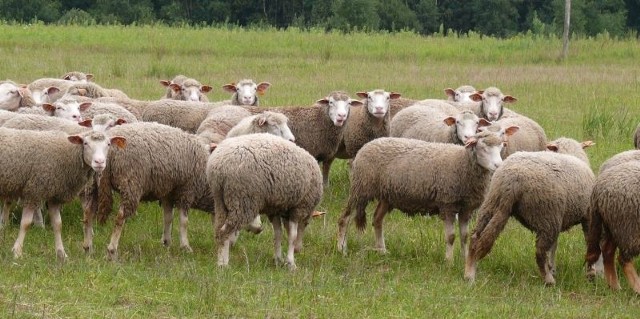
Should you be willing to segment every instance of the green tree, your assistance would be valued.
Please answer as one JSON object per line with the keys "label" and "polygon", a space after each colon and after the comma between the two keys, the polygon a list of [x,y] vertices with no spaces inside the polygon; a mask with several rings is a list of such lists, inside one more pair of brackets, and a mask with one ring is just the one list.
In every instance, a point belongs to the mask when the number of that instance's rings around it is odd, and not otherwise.
{"label": "green tree", "polygon": [[46,23],[56,22],[61,17],[61,6],[60,1],[56,0],[53,1],[49,0],[0,0],[0,18],[8,21],[29,22],[35,18]]}
{"label": "green tree", "polygon": [[421,26],[417,18],[416,13],[409,8],[406,3],[400,0],[386,0],[379,3],[377,12],[380,19],[379,28],[384,30],[395,31],[406,29],[417,31],[421,31]]}
{"label": "green tree", "polygon": [[473,20],[475,23],[475,30],[483,34],[501,37],[507,37],[518,33],[518,5],[524,0],[473,0],[471,7],[473,8]]}
{"label": "green tree", "polygon": [[377,12],[377,8],[378,2],[374,0],[337,0],[333,3],[332,10],[333,13],[329,23],[331,28],[338,29],[347,32],[355,29],[378,30],[380,19]]}

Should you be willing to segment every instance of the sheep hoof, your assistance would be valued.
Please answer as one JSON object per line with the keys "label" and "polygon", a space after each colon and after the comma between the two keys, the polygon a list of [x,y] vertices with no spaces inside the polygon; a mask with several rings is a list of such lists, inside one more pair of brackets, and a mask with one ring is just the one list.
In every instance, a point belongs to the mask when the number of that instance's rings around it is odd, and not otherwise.
{"label": "sheep hoof", "polygon": [[107,256],[108,260],[112,261],[114,262],[118,260],[118,254],[117,249],[109,248],[107,250],[108,254]]}
{"label": "sheep hoof", "polygon": [[162,243],[164,247],[169,247],[171,244],[171,240],[169,239],[162,239]]}
{"label": "sheep hoof", "polygon": [[86,255],[90,255],[93,254],[93,247],[91,246],[83,246],[84,251]]}
{"label": "sheep hoof", "polygon": [[64,250],[57,250],[56,252],[57,258],[60,263],[64,263],[68,256]]}
{"label": "sheep hoof", "polygon": [[554,286],[555,284],[555,279],[553,277],[549,276],[549,277],[545,279],[545,286]]}
{"label": "sheep hoof", "polygon": [[20,247],[13,247],[12,250],[14,257],[14,259],[18,259],[22,257],[22,248]]}
{"label": "sheep hoof", "polygon": [[193,253],[193,249],[189,246],[191,245],[185,245],[181,246],[181,249],[188,253]]}
{"label": "sheep hoof", "polygon": [[293,263],[288,263],[286,264],[289,270],[289,271],[293,271],[297,270],[297,268],[296,264],[292,262]]}

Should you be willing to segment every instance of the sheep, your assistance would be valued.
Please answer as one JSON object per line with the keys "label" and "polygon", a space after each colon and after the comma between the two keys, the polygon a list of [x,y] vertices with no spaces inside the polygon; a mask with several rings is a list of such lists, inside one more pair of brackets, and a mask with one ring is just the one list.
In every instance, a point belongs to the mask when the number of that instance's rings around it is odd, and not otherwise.
{"label": "sheep", "polygon": [[[108,103],[113,103],[118,105],[124,108],[135,116],[138,120],[142,120],[142,114],[144,110],[148,108],[149,104],[153,103],[158,101],[153,101],[139,100],[127,98],[109,97],[103,97],[99,98],[92,99],[93,102]],[[78,97],[75,98],[78,99]]]}
{"label": "sheep", "polygon": [[280,136],[288,141],[295,142],[295,138],[288,126],[288,118],[283,114],[267,111],[265,112],[244,118],[229,131],[226,137],[227,138],[250,134],[263,133],[268,133],[273,135]]}
{"label": "sheep", "polygon": [[390,109],[389,107],[391,118],[393,119],[397,113],[404,109],[417,103],[431,101],[445,101],[448,103],[462,108],[462,110],[467,109],[472,109],[475,103],[470,99],[470,95],[476,92],[482,93],[482,91],[476,91],[475,88],[469,85],[463,85],[454,90],[455,89],[448,88],[444,90],[445,94],[448,96],[447,100],[439,100],[433,99],[419,100],[404,98],[400,98],[390,101]]}
{"label": "sheep", "polygon": [[603,163],[601,165],[599,169],[599,173],[602,173],[611,167],[629,161],[640,161],[640,150],[629,150],[618,154],[610,158]]}
{"label": "sheep", "polygon": [[590,167],[584,149],[594,144],[590,141],[580,143],[571,139],[562,138],[550,143],[549,149],[559,152],[518,152],[508,157],[494,173],[486,196],[478,212],[478,220],[471,237],[469,253],[466,260],[464,278],[474,282],[477,262],[489,253],[495,241],[511,216],[515,217],[524,227],[536,233],[536,262],[546,285],[555,285],[555,256],[559,234],[580,223],[586,236],[589,220],[589,198],[595,181],[595,177]]}
{"label": "sheep", "polygon": [[[159,200],[164,212],[164,230],[162,238],[163,245],[170,245],[172,214],[174,205],[180,210],[180,248],[191,251],[186,232],[189,208],[194,208],[207,212],[213,212],[213,202],[204,173],[210,149],[199,143],[195,136],[184,132],[179,129],[156,123],[138,122],[114,127],[109,130],[110,134],[126,137],[128,147],[122,150],[116,149],[109,154],[109,162],[99,181],[97,210],[100,218],[107,218],[111,209],[111,191],[115,190],[120,194],[121,200],[110,242],[107,247],[109,259],[116,260],[118,256],[118,247],[125,220],[135,214],[140,201]],[[84,238],[83,247],[87,253],[93,250],[93,209],[84,209]]]}
{"label": "sheep", "polygon": [[104,102],[85,97],[79,96],[67,95],[60,98],[58,102],[72,104],[78,103],[83,106],[86,102],[89,106],[84,107],[81,111],[82,118],[93,118],[98,115],[103,114],[110,114],[117,118],[124,120],[127,123],[133,123],[138,121],[137,117],[131,112],[119,104],[112,102]]}
{"label": "sheep", "polygon": [[456,110],[448,114],[439,109],[431,107],[427,107],[417,104],[401,111],[392,119],[391,123],[390,136],[395,137],[401,137],[418,139],[429,142],[433,142],[463,144],[467,139],[475,134],[479,127],[491,125],[492,124],[484,119],[479,119],[476,114],[469,110],[459,112]]}
{"label": "sheep", "polygon": [[[346,206],[338,223],[338,250],[347,253],[346,233],[353,209],[356,209],[356,227],[362,231],[366,224],[366,206],[373,198],[378,200],[373,223],[376,240],[376,250],[386,253],[382,224],[386,214],[396,208],[410,215],[416,214],[437,213],[445,221],[446,261],[453,262],[453,244],[455,239],[454,224],[457,215],[459,222],[461,253],[466,257],[466,241],[469,220],[473,212],[480,204],[492,173],[502,162],[500,152],[503,146],[502,137],[493,132],[480,132],[467,140],[464,146],[452,144],[433,143],[412,139],[388,137],[374,140],[362,147],[352,163],[350,192]],[[517,128],[508,131],[514,133]]]}
{"label": "sheep", "polygon": [[63,96],[66,91],[76,82],[55,78],[40,78],[28,84],[27,87],[32,94],[36,104],[49,103],[55,102],[58,99]]}
{"label": "sheep", "polygon": [[90,128],[96,131],[106,132],[109,128],[126,123],[125,119],[120,119],[110,114],[103,114],[97,115],[92,119],[85,120],[81,122],[71,121],[67,119],[57,117],[33,115],[34,114],[23,114],[15,117],[0,125],[5,128],[28,130],[44,131],[55,130],[62,131],[68,134],[79,134],[88,131]]}
{"label": "sheep", "polygon": [[[57,258],[62,261],[67,257],[62,243],[60,210],[61,205],[73,200],[88,180],[91,171],[100,172],[105,168],[110,143],[121,148],[125,146],[126,140],[118,136],[110,136],[100,132],[89,132],[79,135],[69,135],[56,131],[39,131],[16,130],[1,128],[0,133],[0,142],[3,146],[3,155],[0,159],[0,191],[0,198],[7,200],[21,199],[23,206],[22,217],[19,234],[12,249],[14,257],[19,258],[22,254],[23,243],[27,228],[31,224],[34,212],[42,202],[47,202],[54,234]],[[16,161],[15,158],[32,158],[32,161]]]}
{"label": "sheep", "polygon": [[118,89],[111,89],[103,88],[97,84],[92,82],[88,82],[84,83],[74,82],[64,93],[64,94],[85,96],[90,98],[113,97],[122,99],[126,99],[129,97],[124,92]]}
{"label": "sheep", "polygon": [[82,116],[81,112],[85,112],[89,108],[92,106],[91,102],[86,102],[80,103],[76,101],[70,100],[65,100],[63,101],[59,100],[51,104],[48,103],[42,104],[42,107],[48,115],[65,119],[77,122],[82,122]]}
{"label": "sheep", "polygon": [[264,95],[266,91],[271,85],[269,82],[261,82],[257,85],[252,79],[242,79],[237,84],[233,83],[225,84],[222,89],[233,94],[230,100],[219,101],[217,104],[222,105],[230,104],[235,105],[259,106],[259,96]]}
{"label": "sheep", "polygon": [[481,103],[478,116],[486,119],[490,121],[495,121],[502,117],[505,113],[510,115],[514,112],[503,107],[504,103],[514,103],[518,100],[510,95],[504,95],[497,87],[489,87],[483,91],[479,91],[470,95],[469,98],[475,102]]}
{"label": "sheep", "polygon": [[83,83],[90,82],[93,80],[93,74],[80,72],[78,71],[71,71],[62,76],[62,79],[69,81],[75,82],[79,82]]}
{"label": "sheep", "polygon": [[149,122],[155,122],[179,128],[192,134],[196,133],[199,127],[212,109],[212,103],[184,101],[164,99],[165,100],[154,101],[150,102],[145,106],[139,119]]}
{"label": "sheep", "polygon": [[593,266],[602,254],[604,266],[604,276],[610,288],[616,290],[621,289],[616,270],[614,258],[617,249],[619,251],[618,260],[629,283],[636,294],[640,294],[640,279],[634,267],[633,260],[640,252],[640,193],[637,186],[640,182],[640,161],[630,160],[609,167],[600,173],[595,182],[590,200],[590,225],[587,240],[587,247],[586,260],[588,268],[588,276],[594,276]]}
{"label": "sheep", "polygon": [[210,102],[205,94],[211,92],[212,87],[208,85],[203,85],[198,81],[194,79],[186,77],[182,75],[178,75],[172,81],[161,81],[162,84],[168,87],[167,92],[164,97],[170,99],[191,101]]}
{"label": "sheep", "polygon": [[32,108],[38,105],[35,100],[32,93],[29,89],[25,87],[21,87],[11,83],[11,82],[6,81],[0,85],[0,92],[5,92],[5,98],[0,101],[0,109],[3,110],[15,112],[24,109]]}
{"label": "sheep", "polygon": [[213,108],[207,113],[206,117],[201,123],[195,133],[201,139],[203,143],[218,143],[226,137],[229,131],[243,119],[252,115],[251,111],[243,107],[235,105],[224,105]]}
{"label": "sheep", "polygon": [[223,140],[209,157],[206,168],[206,173],[215,204],[214,231],[218,257],[217,265],[227,267],[229,260],[229,246],[234,233],[242,227],[250,223],[259,214],[266,214],[271,221],[274,231],[275,261],[279,264],[282,260],[281,244],[282,236],[282,222],[288,231],[288,250],[285,262],[291,270],[296,269],[294,251],[301,248],[304,229],[314,209],[321,199],[323,191],[322,176],[315,159],[306,151],[293,143],[269,134],[262,133],[240,136]]}
{"label": "sheep", "polygon": [[470,96],[476,92],[482,95],[483,91],[477,91],[473,86],[469,85],[463,85],[455,89],[450,88],[446,88],[444,91],[447,96],[447,100],[451,102],[464,103],[469,103],[474,102]]}
{"label": "sheep", "polygon": [[516,116],[504,116],[495,122],[490,126],[481,128],[483,129],[494,130],[499,130],[506,127],[517,126],[520,128],[518,134],[510,137],[507,141],[506,147],[503,148],[502,155],[503,159],[504,159],[518,151],[542,151],[546,149],[547,145],[547,138],[544,129],[535,121],[523,115],[518,115]]}
{"label": "sheep", "polygon": [[9,120],[19,115],[15,112],[12,112],[0,109],[0,126],[1,126]]}

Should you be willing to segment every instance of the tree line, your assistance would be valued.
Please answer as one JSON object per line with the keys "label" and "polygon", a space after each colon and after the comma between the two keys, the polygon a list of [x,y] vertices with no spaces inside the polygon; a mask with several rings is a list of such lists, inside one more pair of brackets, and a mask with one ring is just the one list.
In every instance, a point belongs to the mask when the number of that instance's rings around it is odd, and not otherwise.
{"label": "tree line", "polygon": [[[471,31],[490,36],[506,37],[529,32],[536,34],[559,36],[562,32],[565,0],[0,0],[0,20],[7,22],[29,23],[39,21],[49,24],[155,24],[213,26],[225,24],[250,27],[265,26],[280,28],[296,27],[303,28],[318,28],[348,32],[356,30],[373,31],[393,31],[408,30],[427,35],[435,33],[466,33]],[[618,37],[637,36],[640,25],[640,0],[572,0],[571,21],[571,33],[589,36],[605,33]]]}

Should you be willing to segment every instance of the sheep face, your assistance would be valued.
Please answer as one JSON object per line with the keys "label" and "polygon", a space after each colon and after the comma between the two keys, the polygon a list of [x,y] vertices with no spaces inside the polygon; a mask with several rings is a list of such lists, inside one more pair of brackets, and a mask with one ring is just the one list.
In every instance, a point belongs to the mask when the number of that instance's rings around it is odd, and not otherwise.
{"label": "sheep face", "polygon": [[[458,87],[457,89],[448,88],[444,90],[449,100],[457,102],[465,103],[474,102],[471,98],[471,94],[477,93],[474,87],[467,85]],[[482,91],[479,92],[482,94]]]}
{"label": "sheep face", "polygon": [[84,163],[92,167],[92,168],[96,173],[100,173],[106,168],[108,150],[111,145],[114,144],[120,148],[124,148],[126,144],[126,138],[117,136],[115,137],[107,137],[104,133],[95,131],[81,135],[73,135],[68,137],[68,139],[71,143],[81,145],[83,148],[83,157]]}
{"label": "sheep face", "polygon": [[237,95],[237,101],[242,105],[254,105],[256,101],[258,95],[263,95],[268,88],[270,87],[270,83],[266,82],[262,82],[256,85],[252,80],[241,80],[237,85],[232,83],[223,86],[223,90],[233,93]]}
{"label": "sheep face", "polygon": [[466,141],[465,146],[467,148],[472,148],[475,154],[478,165],[490,171],[495,171],[502,163],[501,151],[504,146],[504,143],[501,137],[494,133],[481,132],[475,135]]}
{"label": "sheep face", "polygon": [[287,123],[287,118],[283,121],[274,121],[271,119],[269,119],[267,124],[268,126],[267,133],[274,135],[279,136],[291,142],[295,142],[295,138],[289,127]]}
{"label": "sheep face", "polygon": [[53,116],[62,118],[76,122],[82,122],[82,117],[80,112],[87,110],[91,106],[91,102],[86,102],[81,104],[76,101],[68,101],[62,102],[57,100],[54,104],[50,104],[46,103],[42,105],[43,109]]}
{"label": "sheep face", "polygon": [[449,126],[455,125],[455,132],[457,137],[459,141],[466,141],[477,133],[479,128],[492,124],[485,119],[481,119],[476,115],[470,111],[464,111],[459,114],[455,117],[449,117],[444,119],[444,123]]}
{"label": "sheep face", "polygon": [[50,96],[60,91],[60,89],[56,87],[48,87],[40,91],[41,90],[36,90],[32,91],[32,94],[35,104],[51,103],[53,102]]}
{"label": "sheep face", "polygon": [[187,79],[181,84],[174,83],[168,84],[173,91],[172,98],[184,100],[189,101],[201,101],[203,95],[211,91],[213,87],[206,85],[201,85],[198,81],[191,79]]}
{"label": "sheep face", "polygon": [[21,93],[19,88],[15,85],[11,83],[6,82],[0,84],[0,109],[12,111],[16,110],[19,106],[21,98]]}
{"label": "sheep face", "polygon": [[377,118],[384,118],[388,112],[391,99],[396,99],[400,97],[400,93],[391,92],[387,92],[383,90],[375,90],[368,92],[358,92],[357,95],[362,98],[367,100],[367,104],[368,112]]}
{"label": "sheep face", "polygon": [[502,116],[504,103],[513,103],[517,101],[517,99],[509,95],[504,95],[499,89],[495,88],[489,88],[482,92],[483,93],[478,92],[471,94],[470,97],[473,101],[477,102],[481,102],[481,111],[489,121],[496,121]]}

